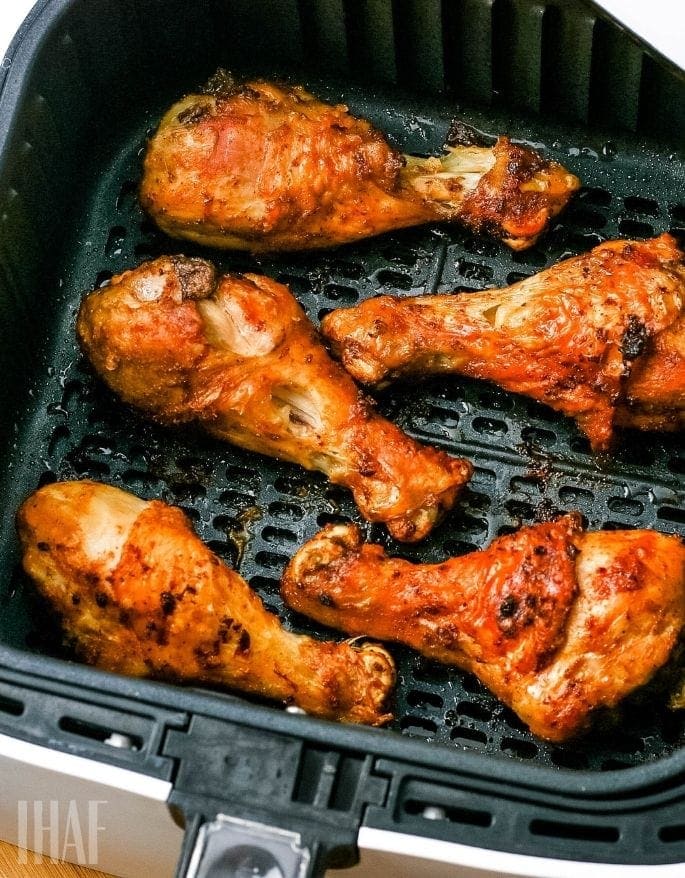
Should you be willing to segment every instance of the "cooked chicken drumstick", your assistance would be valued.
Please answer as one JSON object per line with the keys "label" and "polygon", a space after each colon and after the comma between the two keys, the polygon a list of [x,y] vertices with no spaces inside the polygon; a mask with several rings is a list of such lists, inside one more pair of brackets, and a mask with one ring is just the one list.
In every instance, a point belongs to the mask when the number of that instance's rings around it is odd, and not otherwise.
{"label": "cooked chicken drumstick", "polygon": [[111,285],[95,292],[83,301],[76,326],[81,343],[103,380],[124,399],[164,423],[197,420],[212,434],[240,446],[324,472],[333,482],[350,488],[361,511],[368,520],[384,522],[394,537],[407,541],[422,539],[451,504],[472,473],[471,464],[416,442],[377,414],[343,369],[329,358],[311,323],[286,287],[260,275],[217,277],[214,267],[204,260],[165,256],[114,278]]}
{"label": "cooked chicken drumstick", "polygon": [[237,85],[221,72],[213,81],[209,93],[188,95],[168,110],[147,149],[140,195],[142,205],[165,233],[215,247],[257,251],[279,251],[329,247],[399,228],[440,220],[457,220],[474,230],[495,235],[516,250],[531,246],[580,185],[578,179],[559,165],[501,136],[494,147],[481,147],[468,142],[447,148],[445,156],[426,159],[401,155],[366,121],[353,117],[343,105],[329,106],[300,88],[258,81]]}
{"label": "cooked chicken drumstick", "polygon": [[505,389],[530,396],[575,419],[597,452],[609,448],[615,425],[644,429],[675,430],[685,427],[685,260],[673,237],[666,234],[645,242],[611,241],[504,289],[470,293],[400,298],[377,297],[350,309],[333,311],[324,318],[321,329],[349,372],[360,382],[379,384],[403,374],[455,373],[494,381]]}
{"label": "cooked chicken drumstick", "polygon": [[196,537],[182,512],[159,501],[146,502],[115,488],[92,482],[72,482],[47,485],[27,499],[18,513],[18,528],[24,551],[23,567],[61,616],[65,633],[85,661],[115,673],[226,686],[298,706],[312,714],[341,721],[379,725],[392,719],[386,706],[395,681],[393,660],[380,645],[321,642],[286,631],[239,575],[225,565]]}
{"label": "cooked chicken drumstick", "polygon": [[562,741],[585,729],[595,708],[615,706],[624,696],[647,682],[668,659],[685,623],[685,545],[676,537],[645,531],[583,533],[577,515],[566,515],[555,522],[523,528],[515,534],[496,539],[487,549],[430,566],[387,557],[379,545],[364,544],[355,525],[330,525],[298,551],[283,576],[282,593],[289,606],[337,630],[405,643],[428,657],[472,671],[526,722],[535,734],[551,741]]}

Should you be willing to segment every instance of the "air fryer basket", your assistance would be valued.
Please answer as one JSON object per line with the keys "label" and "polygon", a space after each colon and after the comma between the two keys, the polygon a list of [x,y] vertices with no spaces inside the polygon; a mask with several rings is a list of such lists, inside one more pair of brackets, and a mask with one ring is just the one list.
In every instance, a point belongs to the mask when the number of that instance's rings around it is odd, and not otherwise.
{"label": "air fryer basket", "polygon": [[[410,294],[500,287],[613,237],[648,237],[666,230],[685,236],[685,160],[674,145],[685,130],[683,83],[583,3],[483,0],[444,2],[212,2],[197,4],[152,0],[52,0],[29,31],[34,51],[20,74],[9,71],[2,98],[13,119],[0,151],[1,402],[9,435],[2,437],[3,535],[0,577],[0,730],[115,761],[125,757],[101,751],[103,696],[136,696],[135,710],[118,718],[125,732],[141,710],[150,722],[134,724],[141,771],[173,774],[185,813],[212,813],[212,772],[196,790],[199,753],[211,764],[212,722],[294,742],[290,749],[274,744],[273,759],[293,758],[292,788],[251,801],[245,814],[261,818],[273,808],[321,821],[330,835],[343,813],[355,820],[489,847],[609,862],[678,862],[685,853],[685,825],[676,812],[683,795],[685,712],[669,712],[661,694],[639,692],[614,714],[601,718],[592,735],[562,746],[540,742],[469,674],[423,660],[407,649],[392,648],[399,670],[395,720],[387,732],[335,727],[230,696],[113,678],[68,662],[56,629],[19,570],[12,517],[20,501],[37,486],[56,479],[93,478],[182,506],[210,548],[237,568],[288,627],[323,637],[335,636],[285,608],[279,596],[279,575],[296,548],[329,521],[361,521],[349,495],[316,474],[229,447],[193,430],[156,428],[112,397],[94,375],[75,344],[73,318],[83,293],[145,259],[167,252],[208,256],[224,270],[262,272],[288,284],[315,322],[327,311],[381,293]],[[568,166],[585,183],[582,192],[536,247],[520,254],[454,227],[437,225],[396,233],[326,253],[265,257],[213,252],[165,238],[143,215],[136,198],[143,144],[164,110],[177,96],[200,85],[220,64],[237,74],[287,77],[373,121],[403,150],[422,154],[439,150],[451,117],[458,116],[485,133],[508,132]],[[573,424],[534,402],[477,382],[450,378],[397,386],[377,397],[380,410],[417,438],[473,460],[476,474],[463,498],[429,539],[413,547],[393,543],[381,527],[365,525],[367,535],[400,556],[432,561],[487,545],[495,536],[564,510],[579,509],[593,528],[649,527],[685,535],[685,453],[681,436],[623,434],[612,459],[598,460]],[[49,709],[50,676],[74,685],[68,723]],[[27,689],[43,691],[46,709],[27,712]],[[318,794],[326,770],[337,777],[327,799]],[[171,731],[168,709],[184,711],[181,730]],[[425,808],[438,804],[441,820],[424,820]],[[649,814],[653,832],[631,832]],[[529,813],[523,838],[514,825]]]}

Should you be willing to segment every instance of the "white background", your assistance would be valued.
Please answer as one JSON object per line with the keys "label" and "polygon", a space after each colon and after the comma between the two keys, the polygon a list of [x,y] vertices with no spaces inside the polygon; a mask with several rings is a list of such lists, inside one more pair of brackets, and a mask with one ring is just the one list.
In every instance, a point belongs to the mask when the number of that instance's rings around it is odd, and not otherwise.
{"label": "white background", "polygon": [[685,0],[594,0],[616,19],[657,49],[684,70],[685,68]]}
{"label": "white background", "polygon": [[34,4],[35,0],[0,0],[0,54],[3,54],[19,26]]}
{"label": "white background", "polygon": [[[599,4],[630,29],[641,36],[682,68],[685,69],[685,0],[595,0]],[[0,53],[3,53],[21,22],[33,5],[34,0],[0,0]]]}

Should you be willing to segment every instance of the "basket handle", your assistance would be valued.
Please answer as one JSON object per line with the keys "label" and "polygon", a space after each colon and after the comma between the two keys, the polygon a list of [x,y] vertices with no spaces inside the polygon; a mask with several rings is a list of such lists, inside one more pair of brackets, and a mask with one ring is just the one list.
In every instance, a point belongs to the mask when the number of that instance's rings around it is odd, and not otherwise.
{"label": "basket handle", "polygon": [[219,813],[212,821],[197,817],[187,825],[182,853],[176,872],[176,878],[322,878],[326,871],[325,866],[316,855],[318,845],[307,846],[299,833]]}

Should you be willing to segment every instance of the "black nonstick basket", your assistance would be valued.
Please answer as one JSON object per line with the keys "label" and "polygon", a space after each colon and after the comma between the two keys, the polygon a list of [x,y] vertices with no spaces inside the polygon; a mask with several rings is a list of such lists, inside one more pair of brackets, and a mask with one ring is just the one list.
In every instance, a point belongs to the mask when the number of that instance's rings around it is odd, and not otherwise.
{"label": "black nonstick basket", "polygon": [[[49,0],[38,4],[11,46],[0,85],[0,471],[2,526],[0,589],[0,834],[15,839],[5,766],[17,741],[23,754],[54,754],[55,765],[95,766],[90,779],[135,775],[158,791],[187,833],[178,873],[242,875],[296,876],[361,862],[358,875],[571,875],[581,861],[590,875],[620,875],[629,863],[643,876],[681,875],[685,858],[685,711],[670,712],[656,692],[642,691],[596,725],[592,734],[562,746],[540,742],[472,676],[392,646],[399,676],[395,721],[384,731],[336,725],[227,693],[122,678],[80,665],[60,646],[59,629],[21,572],[13,517],[19,504],[35,487],[57,479],[92,478],[183,507],[210,548],[238,569],[287,627],[326,638],[336,636],[286,609],[279,596],[279,574],[296,549],[328,521],[361,521],[348,493],[316,474],[227,446],[193,430],[157,428],[117,401],[97,380],[75,344],[74,319],[81,297],[114,274],[164,252],[207,256],[225,270],[262,272],[287,283],[315,322],[329,310],[381,293],[409,294],[500,287],[613,237],[645,238],[666,230],[685,237],[685,83],[678,72],[584,2],[519,0],[131,0]],[[451,119],[458,117],[485,133],[507,133],[560,161],[581,178],[585,187],[536,247],[521,254],[455,227],[430,225],[322,253],[272,258],[213,252],[165,238],[147,219],[136,202],[142,150],[163,111],[179,96],[200,86],[221,65],[239,76],[261,75],[298,82],[370,119],[407,153],[439,152]],[[479,382],[450,378],[396,386],[378,397],[379,409],[416,438],[473,460],[476,474],[463,498],[429,539],[412,548],[393,543],[381,527],[364,525],[367,535],[397,555],[430,562],[487,545],[496,536],[563,510],[579,509],[592,528],[648,527],[685,535],[685,447],[682,435],[624,434],[612,459],[598,460],[573,424],[540,405]],[[142,865],[132,841],[126,874],[168,875],[169,864]],[[213,857],[224,871],[207,871]]]}

